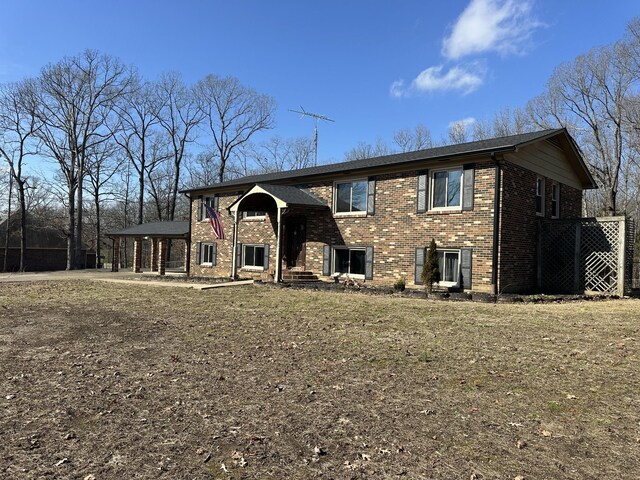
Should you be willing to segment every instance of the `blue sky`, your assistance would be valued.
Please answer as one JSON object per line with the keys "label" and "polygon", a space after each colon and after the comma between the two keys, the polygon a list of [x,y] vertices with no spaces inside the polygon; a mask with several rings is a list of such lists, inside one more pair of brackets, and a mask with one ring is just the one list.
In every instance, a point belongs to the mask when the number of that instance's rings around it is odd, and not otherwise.
{"label": "blue sky", "polygon": [[438,2],[416,1],[217,1],[46,1],[2,0],[3,23],[0,32],[0,83],[35,75],[43,65],[90,47],[120,57],[124,62],[136,65],[144,76],[154,80],[162,71],[178,70],[187,82],[194,82],[209,73],[236,76],[243,83],[277,99],[276,128],[267,134],[291,137],[313,134],[313,122],[288,111],[300,107],[332,117],[336,123],[320,123],[319,158],[323,161],[337,161],[360,141],[374,143],[378,137],[390,140],[394,131],[423,123],[430,128],[436,140],[445,135],[450,122],[467,118],[486,119],[502,108],[521,106],[541,91],[555,66],[597,46],[620,39],[629,20],[640,13],[640,3],[630,0],[474,0]]}

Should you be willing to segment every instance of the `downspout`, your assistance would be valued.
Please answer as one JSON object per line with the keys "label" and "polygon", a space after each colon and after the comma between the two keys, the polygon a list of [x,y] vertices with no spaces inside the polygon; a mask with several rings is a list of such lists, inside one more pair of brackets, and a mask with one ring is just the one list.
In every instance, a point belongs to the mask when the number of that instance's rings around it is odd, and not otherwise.
{"label": "downspout", "polygon": [[499,233],[500,223],[500,203],[501,181],[501,171],[500,166],[494,151],[491,155],[491,159],[494,161],[495,165],[494,196],[494,211],[493,234],[492,267],[492,277],[493,295],[498,295],[498,272],[499,250],[499,243],[500,237]]}
{"label": "downspout", "polygon": [[192,197],[186,193],[182,193],[189,201],[190,208],[189,209],[189,223],[188,238],[186,241],[188,245],[187,252],[185,260],[187,277],[191,276],[190,275],[190,265],[191,249],[192,227]]}

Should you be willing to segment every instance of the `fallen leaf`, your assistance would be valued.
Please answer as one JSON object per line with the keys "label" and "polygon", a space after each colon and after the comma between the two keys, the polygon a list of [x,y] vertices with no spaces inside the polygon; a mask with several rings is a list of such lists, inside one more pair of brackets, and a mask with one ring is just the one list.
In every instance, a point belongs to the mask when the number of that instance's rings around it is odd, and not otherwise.
{"label": "fallen leaf", "polygon": [[541,431],[540,429],[540,434],[544,437],[550,437],[552,436],[552,432],[548,431],[549,430],[542,429]]}
{"label": "fallen leaf", "polygon": [[526,447],[527,446],[527,442],[523,440],[517,440],[516,445],[516,446],[518,449],[522,449]]}

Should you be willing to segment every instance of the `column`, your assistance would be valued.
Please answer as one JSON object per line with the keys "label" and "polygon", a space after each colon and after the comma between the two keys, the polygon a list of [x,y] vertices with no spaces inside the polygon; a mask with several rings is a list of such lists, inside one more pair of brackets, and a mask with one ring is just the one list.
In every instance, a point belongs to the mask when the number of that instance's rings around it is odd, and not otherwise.
{"label": "column", "polygon": [[158,270],[158,239],[156,238],[152,238],[151,245],[151,263],[150,267],[152,272],[157,272]]}
{"label": "column", "polygon": [[159,275],[165,275],[166,262],[167,248],[167,239],[161,237],[158,241],[158,271]]}
{"label": "column", "polygon": [[281,229],[282,210],[279,206],[277,208],[276,246],[275,270],[274,283],[278,283],[280,281],[281,271],[282,266],[281,263],[281,239],[282,227]]}
{"label": "column", "polygon": [[113,241],[112,247],[112,265],[111,272],[118,272],[120,263],[120,245],[121,241],[120,237],[116,237]]}
{"label": "column", "polygon": [[133,273],[141,273],[142,247],[142,237],[135,237],[134,240],[133,263]]}
{"label": "column", "polygon": [[238,224],[239,212],[235,210],[234,215],[234,223],[233,234],[232,239],[233,237],[232,254],[232,260],[231,279],[235,279],[237,275],[237,250],[238,228]]}
{"label": "column", "polygon": [[189,272],[189,267],[190,241],[185,239],[184,244],[184,272],[187,273]]}

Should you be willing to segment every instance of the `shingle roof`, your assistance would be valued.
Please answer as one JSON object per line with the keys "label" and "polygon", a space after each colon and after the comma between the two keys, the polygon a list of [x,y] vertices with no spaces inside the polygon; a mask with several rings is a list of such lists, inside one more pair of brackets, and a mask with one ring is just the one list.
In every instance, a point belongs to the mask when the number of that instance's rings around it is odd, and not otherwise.
{"label": "shingle roof", "polygon": [[276,172],[258,175],[247,176],[215,184],[186,189],[182,192],[187,192],[253,184],[261,184],[290,179],[322,175],[364,169],[415,162],[416,161],[475,154],[490,151],[510,150],[527,143],[544,139],[565,131],[565,129],[550,129],[541,131],[533,132],[452,145],[443,146],[434,148],[371,158],[323,165],[288,171]]}
{"label": "shingle roof", "polygon": [[109,233],[106,235],[111,237],[120,236],[139,236],[162,237],[183,237],[187,238],[189,235],[189,221],[158,221],[137,225],[121,230]]}
{"label": "shingle roof", "polygon": [[259,187],[290,205],[303,205],[308,206],[327,207],[327,202],[314,196],[308,192],[296,187],[283,185],[263,184],[258,184]]}

